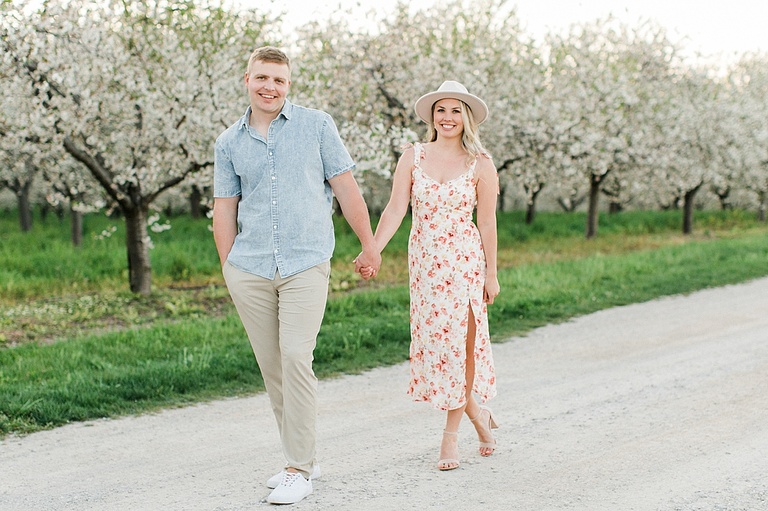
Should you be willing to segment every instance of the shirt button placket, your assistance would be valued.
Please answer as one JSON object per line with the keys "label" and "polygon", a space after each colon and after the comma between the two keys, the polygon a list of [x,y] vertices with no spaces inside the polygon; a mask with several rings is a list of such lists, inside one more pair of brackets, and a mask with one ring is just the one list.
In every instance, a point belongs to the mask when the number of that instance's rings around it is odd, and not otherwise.
{"label": "shirt button placket", "polygon": [[[274,155],[274,149],[270,144],[268,147],[268,155],[271,178],[271,214],[273,237],[273,243],[276,267],[280,270],[281,263],[279,250],[280,250],[279,230],[278,211],[278,189]],[[271,135],[268,140],[272,140]]]}

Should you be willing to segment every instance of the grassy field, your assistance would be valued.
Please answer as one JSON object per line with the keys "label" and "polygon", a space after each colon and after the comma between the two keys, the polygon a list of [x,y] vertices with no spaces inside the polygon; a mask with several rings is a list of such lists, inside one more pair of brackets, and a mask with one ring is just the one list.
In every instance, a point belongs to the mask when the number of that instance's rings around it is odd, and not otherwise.
{"label": "grassy field", "polygon": [[[86,218],[84,247],[73,249],[68,240],[68,225],[54,218],[38,219],[32,233],[20,234],[14,216],[3,214],[0,223],[0,435],[22,434],[75,421],[137,413],[221,397],[247,394],[262,390],[262,383],[247,340],[223,286],[208,220],[171,219],[171,230],[153,235],[155,248],[152,253],[154,292],[150,297],[135,297],[128,292],[121,223],[96,215]],[[541,213],[534,224],[526,227],[521,213],[506,213],[499,216],[499,256],[502,293],[489,311],[494,342],[545,324],[606,308],[768,275],[768,226],[756,223],[748,213],[732,212],[697,212],[695,235],[680,236],[680,212],[630,212],[601,216],[598,239],[583,240],[584,215]],[[360,249],[343,219],[337,223],[337,248],[333,259],[332,293],[317,344],[315,369],[321,378],[407,360],[409,338],[406,245],[408,225],[403,226],[385,252],[383,269],[376,281],[362,282],[354,273],[350,262]],[[110,238],[96,239],[114,224],[118,231]]]}

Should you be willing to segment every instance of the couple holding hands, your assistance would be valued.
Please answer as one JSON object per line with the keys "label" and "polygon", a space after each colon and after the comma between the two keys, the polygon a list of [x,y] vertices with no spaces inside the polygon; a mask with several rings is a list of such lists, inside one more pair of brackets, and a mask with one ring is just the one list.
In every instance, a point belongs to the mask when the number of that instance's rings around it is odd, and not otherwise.
{"label": "couple holding hands", "polygon": [[458,428],[465,413],[478,433],[480,456],[491,456],[496,446],[493,431],[498,425],[490,409],[482,405],[497,394],[486,307],[498,296],[496,214],[498,179],[492,160],[480,141],[477,127],[489,116],[486,104],[457,81],[445,81],[437,90],[423,95],[415,102],[416,115],[428,125],[426,143],[416,143],[404,150],[394,172],[391,197],[373,234],[367,208],[351,171],[355,165],[340,138],[333,119],[327,113],[292,104],[287,98],[291,83],[291,62],[284,52],[271,46],[253,51],[244,78],[250,104],[243,117],[216,138],[215,151],[213,231],[225,281],[252,346],[275,415],[286,461],[285,468],[266,482],[272,490],[266,501],[276,504],[297,503],[312,492],[312,481],[321,475],[315,456],[316,378],[312,369],[313,352],[325,309],[333,247],[332,198],[335,194],[344,216],[360,240],[363,250],[355,260],[355,269],[365,280],[376,276],[381,263],[381,252],[400,226],[410,205],[412,220],[408,249],[410,300],[410,380],[406,392],[416,401],[423,401],[447,413],[437,468],[444,471],[459,468]]}

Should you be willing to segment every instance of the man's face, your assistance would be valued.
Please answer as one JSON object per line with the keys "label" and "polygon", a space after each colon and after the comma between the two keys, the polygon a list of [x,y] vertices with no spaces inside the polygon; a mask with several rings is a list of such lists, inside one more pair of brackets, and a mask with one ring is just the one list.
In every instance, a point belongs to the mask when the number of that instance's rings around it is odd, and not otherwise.
{"label": "man's face", "polygon": [[248,91],[251,108],[256,113],[261,113],[276,116],[282,108],[290,88],[290,69],[286,64],[257,61],[253,62],[245,76],[245,81]]}

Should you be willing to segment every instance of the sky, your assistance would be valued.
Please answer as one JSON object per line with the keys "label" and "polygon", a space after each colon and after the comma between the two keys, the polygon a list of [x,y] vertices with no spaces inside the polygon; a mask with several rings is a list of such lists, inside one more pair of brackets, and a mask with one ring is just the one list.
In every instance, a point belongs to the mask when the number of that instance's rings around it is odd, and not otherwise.
{"label": "sky", "polygon": [[[768,52],[768,0],[518,0],[508,0],[509,6],[515,6],[524,30],[539,42],[547,32],[563,33],[573,23],[593,21],[611,14],[634,27],[642,20],[653,20],[666,29],[671,39],[683,43],[686,55],[704,54],[710,62],[722,63],[734,60],[734,56],[753,51]],[[371,9],[380,14],[391,13],[398,0],[272,0],[272,10],[287,12],[286,23],[300,25],[313,19],[326,20],[339,6],[353,11],[352,18],[365,19],[362,13]],[[437,8],[445,0],[409,0],[410,5],[416,8]],[[265,7],[269,0],[240,0],[239,4],[250,7]]]}

